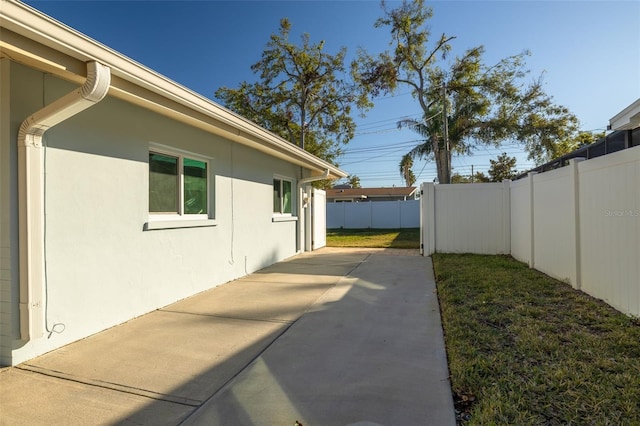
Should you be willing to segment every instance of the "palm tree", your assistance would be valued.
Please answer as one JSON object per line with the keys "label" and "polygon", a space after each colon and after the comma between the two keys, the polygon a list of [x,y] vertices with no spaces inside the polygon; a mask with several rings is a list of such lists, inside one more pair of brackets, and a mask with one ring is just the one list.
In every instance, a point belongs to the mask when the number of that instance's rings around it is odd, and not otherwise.
{"label": "palm tree", "polygon": [[402,175],[403,163],[411,160],[411,166],[414,158],[422,158],[436,162],[438,180],[442,183],[450,183],[445,181],[450,174],[447,170],[451,162],[452,151],[457,151],[461,148],[456,144],[455,136],[452,144],[451,137],[451,127],[451,118],[449,117],[449,128],[450,151],[445,148],[443,125],[442,115],[442,111],[431,110],[424,120],[406,119],[397,122],[398,128],[408,128],[425,138],[404,156],[400,165]]}
{"label": "palm tree", "polygon": [[415,175],[411,169],[413,165],[413,156],[410,154],[405,154],[402,159],[399,165],[400,167],[400,173],[406,183],[406,186],[409,187],[415,183],[416,179]]}

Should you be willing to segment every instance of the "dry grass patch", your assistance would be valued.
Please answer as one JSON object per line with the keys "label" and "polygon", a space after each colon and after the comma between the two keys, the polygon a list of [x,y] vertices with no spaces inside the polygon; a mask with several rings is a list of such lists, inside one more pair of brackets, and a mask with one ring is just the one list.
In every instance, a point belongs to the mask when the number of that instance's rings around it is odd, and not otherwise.
{"label": "dry grass patch", "polygon": [[451,376],[452,388],[461,423],[472,425],[502,424],[545,425],[565,424],[616,425],[640,425],[640,322],[620,313],[604,303],[528,267],[507,256],[453,255],[435,254],[433,258]]}

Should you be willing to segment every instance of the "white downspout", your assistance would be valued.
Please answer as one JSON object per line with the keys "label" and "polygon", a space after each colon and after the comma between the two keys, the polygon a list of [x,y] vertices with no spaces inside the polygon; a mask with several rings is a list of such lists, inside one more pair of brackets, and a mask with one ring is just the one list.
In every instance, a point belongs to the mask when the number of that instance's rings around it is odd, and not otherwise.
{"label": "white downspout", "polygon": [[[297,245],[300,252],[306,251],[306,247],[303,247],[302,242],[302,236],[305,231],[310,228],[311,212],[307,209],[305,212],[305,203],[303,194],[307,194],[303,187],[309,183],[316,181],[327,179],[330,173],[329,169],[326,169],[322,175],[304,178],[299,180],[297,185],[298,189],[299,208],[298,233],[297,237],[298,237]],[[305,240],[305,246],[307,245]]]}
{"label": "white downspout", "polygon": [[111,79],[110,68],[93,61],[87,63],[87,79],[81,87],[46,106],[29,117],[22,123],[18,135],[18,182],[19,230],[20,326],[21,339],[26,341],[43,336],[45,327],[44,303],[45,265],[44,170],[42,142],[44,133],[50,128],[90,107],[103,99],[108,91]]}

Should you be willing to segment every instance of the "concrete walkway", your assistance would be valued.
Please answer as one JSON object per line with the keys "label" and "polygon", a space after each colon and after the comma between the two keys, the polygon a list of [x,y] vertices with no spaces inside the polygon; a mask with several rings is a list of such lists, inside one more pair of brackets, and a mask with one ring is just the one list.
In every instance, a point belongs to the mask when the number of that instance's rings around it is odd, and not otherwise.
{"label": "concrete walkway", "polygon": [[191,425],[294,425],[296,420],[306,426],[335,425],[456,425],[431,260],[412,251],[328,248],[299,256],[223,285],[19,365],[0,372],[0,425],[60,424]]}

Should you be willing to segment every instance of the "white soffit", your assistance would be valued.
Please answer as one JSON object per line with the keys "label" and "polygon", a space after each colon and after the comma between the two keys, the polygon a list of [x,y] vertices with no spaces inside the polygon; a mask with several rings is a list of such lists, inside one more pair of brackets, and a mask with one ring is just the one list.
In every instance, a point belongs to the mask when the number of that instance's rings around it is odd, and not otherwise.
{"label": "white soffit", "polygon": [[633,103],[622,111],[610,119],[610,124],[611,130],[629,130],[634,129],[640,127],[640,98]]}

